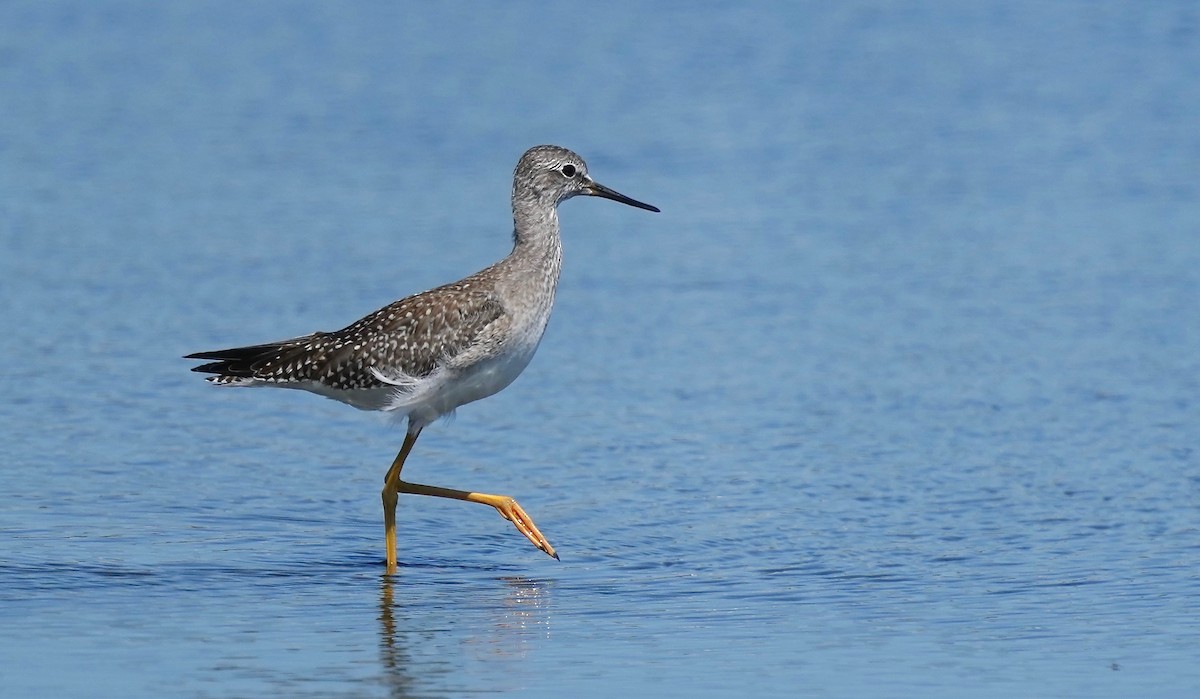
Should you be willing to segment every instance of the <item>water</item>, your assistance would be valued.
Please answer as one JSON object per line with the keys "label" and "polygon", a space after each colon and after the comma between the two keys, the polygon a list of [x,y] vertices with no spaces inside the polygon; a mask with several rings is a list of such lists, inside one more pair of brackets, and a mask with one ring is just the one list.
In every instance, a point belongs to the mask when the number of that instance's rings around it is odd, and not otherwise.
{"label": "water", "polygon": [[[1200,689],[1200,470],[1200,169],[1200,14],[1191,3],[845,3],[811,6],[448,5],[411,11],[398,4],[6,2],[0,9],[0,294],[3,309],[0,506],[0,693],[4,696],[439,696],[497,692],[530,696],[1194,696]],[[599,181],[664,209],[658,216],[591,199],[563,205],[566,262],[556,315],[537,358],[512,388],[425,432],[405,472],[417,481],[517,496],[564,558],[549,560],[485,507],[415,497],[400,502],[401,574],[382,576],[381,478],[402,437],[388,421],[303,393],[210,389],[178,357],[192,351],[337,328],[395,298],[474,272],[508,251],[510,170],[525,147],[558,142],[582,153]]]}

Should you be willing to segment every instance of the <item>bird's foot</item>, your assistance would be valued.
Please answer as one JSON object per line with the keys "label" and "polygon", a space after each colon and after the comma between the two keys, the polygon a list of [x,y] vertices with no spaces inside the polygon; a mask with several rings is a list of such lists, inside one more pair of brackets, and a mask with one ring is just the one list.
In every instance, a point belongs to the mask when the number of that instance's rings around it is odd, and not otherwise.
{"label": "bird's foot", "polygon": [[517,530],[523,535],[536,547],[555,559],[559,561],[559,556],[546,538],[538,529],[533,520],[513,498],[508,496],[489,496],[495,499],[486,503],[493,506],[504,518],[513,523]]}

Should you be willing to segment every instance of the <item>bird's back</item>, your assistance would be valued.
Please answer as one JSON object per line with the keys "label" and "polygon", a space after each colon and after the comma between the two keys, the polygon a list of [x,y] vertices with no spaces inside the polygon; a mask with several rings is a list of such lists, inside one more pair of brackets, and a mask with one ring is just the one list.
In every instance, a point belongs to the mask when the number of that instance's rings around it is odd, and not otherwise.
{"label": "bird's back", "polygon": [[192,369],[215,375],[208,380],[222,386],[271,386],[309,390],[364,409],[395,409],[396,393],[411,393],[432,377],[464,361],[464,353],[486,360],[489,337],[501,335],[507,322],[505,308],[493,290],[472,277],[396,301],[335,332],[321,332],[277,342],[192,354],[189,358],[215,360]]}

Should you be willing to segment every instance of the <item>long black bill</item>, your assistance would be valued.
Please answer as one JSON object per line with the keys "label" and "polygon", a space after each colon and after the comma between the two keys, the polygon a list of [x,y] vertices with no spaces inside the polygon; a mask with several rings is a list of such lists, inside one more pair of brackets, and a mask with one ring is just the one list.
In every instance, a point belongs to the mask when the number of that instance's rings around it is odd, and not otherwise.
{"label": "long black bill", "polygon": [[583,191],[588,195],[602,197],[635,207],[654,212],[661,212],[657,207],[638,201],[617,192],[592,180]]}

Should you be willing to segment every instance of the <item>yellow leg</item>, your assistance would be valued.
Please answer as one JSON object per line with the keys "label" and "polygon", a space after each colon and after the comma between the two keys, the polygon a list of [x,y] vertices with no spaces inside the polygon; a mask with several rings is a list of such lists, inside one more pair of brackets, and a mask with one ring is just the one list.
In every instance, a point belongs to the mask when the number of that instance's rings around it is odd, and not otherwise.
{"label": "yellow leg", "polygon": [[449,489],[406,482],[400,479],[402,468],[420,433],[419,429],[407,433],[403,444],[386,475],[382,496],[385,524],[386,574],[394,574],[397,569],[397,550],[395,516],[399,493],[406,493],[453,499],[489,505],[493,507],[536,547],[554,558],[560,559],[553,547],[537,528],[532,519],[512,497]]}
{"label": "yellow leg", "polygon": [[403,444],[385,477],[385,484],[381,494],[384,510],[385,530],[386,574],[394,574],[397,569],[397,553],[395,515],[401,481],[399,477],[404,464],[420,432],[420,429],[407,433]]}
{"label": "yellow leg", "polygon": [[552,546],[537,528],[532,519],[514,499],[508,496],[479,493],[398,481],[399,492],[460,500],[488,505],[493,507],[536,547],[557,560],[559,557]]}

